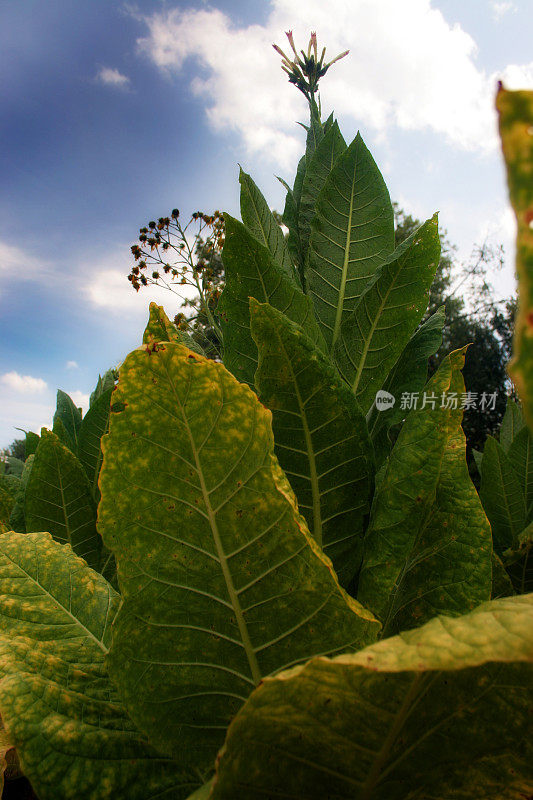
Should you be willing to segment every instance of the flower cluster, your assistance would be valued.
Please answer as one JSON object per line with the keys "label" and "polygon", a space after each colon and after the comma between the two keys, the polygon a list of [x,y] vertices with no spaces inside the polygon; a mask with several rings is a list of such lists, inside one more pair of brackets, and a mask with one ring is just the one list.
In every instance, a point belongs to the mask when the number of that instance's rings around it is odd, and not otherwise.
{"label": "flower cluster", "polygon": [[[147,225],[140,228],[138,242],[130,247],[135,261],[128,278],[136,292],[143,286],[153,285],[162,286],[180,296],[182,309],[188,307],[197,313],[178,313],[174,321],[181,330],[195,330],[198,326],[216,328],[215,320],[216,308],[224,282],[224,273],[220,254],[224,243],[225,228],[223,215],[217,210],[212,215],[199,211],[193,213],[187,224],[181,225],[179,209],[174,209],[169,216],[150,221]],[[192,287],[196,292],[192,299],[181,294],[186,286]]]}
{"label": "flower cluster", "polygon": [[319,80],[327,71],[332,64],[346,56],[350,50],[345,51],[324,65],[326,47],[323,48],[319,60],[316,33],[312,31],[309,42],[307,53],[302,49],[298,55],[294,42],[292,31],[287,31],[286,35],[294,55],[292,62],[279,46],[274,43],[273,48],[282,56],[282,68],[289,76],[289,82],[294,83],[310,102],[317,90]]}
{"label": "flower cluster", "polygon": [[[197,286],[197,278],[201,276],[208,283],[214,276],[210,263],[210,255],[221,252],[224,242],[224,220],[222,214],[217,210],[211,216],[200,211],[193,213],[188,223],[183,227],[179,220],[179,209],[174,209],[169,217],[160,217],[157,222],[151,221],[145,226],[140,228],[139,244],[131,245],[131,251],[136,262],[127,278],[138,292],[140,287],[155,283],[170,288],[163,276],[168,276],[167,280],[176,281],[181,285]],[[196,231],[191,235],[190,228],[196,224]],[[202,236],[208,227],[209,231],[207,237]]]}

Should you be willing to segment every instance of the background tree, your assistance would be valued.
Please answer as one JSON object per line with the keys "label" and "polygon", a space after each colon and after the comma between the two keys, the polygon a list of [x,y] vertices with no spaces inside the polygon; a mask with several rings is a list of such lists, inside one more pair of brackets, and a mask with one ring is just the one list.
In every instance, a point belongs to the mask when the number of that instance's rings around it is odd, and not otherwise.
{"label": "background tree", "polygon": [[[429,373],[433,374],[447,353],[470,343],[463,372],[466,391],[478,400],[483,392],[489,395],[497,394],[495,405],[482,410],[478,407],[469,408],[464,412],[463,427],[467,440],[467,457],[470,462],[472,449],[481,450],[488,434],[494,434],[498,429],[505,411],[507,395],[513,394],[513,387],[505,369],[511,355],[513,323],[517,299],[511,298],[502,302],[496,302],[487,273],[503,267],[503,248],[486,243],[475,247],[470,261],[466,264],[459,264],[455,257],[456,249],[449,241],[445,230],[441,234],[441,257],[435,280],[431,288],[427,317],[444,304],[446,315],[442,346],[430,360]],[[394,204],[396,223],[396,244],[400,243],[418,228],[421,223]]]}
{"label": "background tree", "polygon": [[4,448],[0,451],[0,456],[3,460],[10,457],[25,461],[25,439],[14,439],[12,443],[8,447]]}

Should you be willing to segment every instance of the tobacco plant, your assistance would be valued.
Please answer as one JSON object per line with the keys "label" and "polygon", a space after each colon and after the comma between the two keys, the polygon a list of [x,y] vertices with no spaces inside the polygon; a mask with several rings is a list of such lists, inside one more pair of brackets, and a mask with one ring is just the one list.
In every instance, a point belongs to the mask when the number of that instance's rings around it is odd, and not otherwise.
{"label": "tobacco plant", "polygon": [[[316,95],[318,81],[333,62],[319,58],[315,34],[300,56],[289,33],[294,59],[283,54],[285,71],[310,102],[306,149],[284,207],[287,240],[249,174],[240,173],[242,222],[226,214],[223,258],[226,281],[213,329],[221,331],[223,363],[205,358],[200,347],[153,303],[142,345],[125,358],[114,390],[102,378],[86,418],[60,393],[54,428],[28,440],[35,453],[19,480],[11,530],[0,535],[0,711],[5,728],[0,753],[13,750],[39,798],[158,800],[284,798],[352,800],[426,798],[528,797],[533,791],[532,752],[527,732],[533,651],[531,595],[517,595],[501,559],[522,540],[503,532],[487,504],[491,527],[467,470],[461,409],[446,400],[463,392],[464,349],[451,353],[427,382],[427,360],[441,343],[442,310],[421,325],[439,258],[438,221],[434,215],[395,250],[392,205],[383,179],[360,134],[347,146],[333,115],[322,122]],[[494,498],[490,442],[482,459],[483,498]],[[502,126],[526,107],[526,100],[506,92]],[[400,407],[400,395],[424,390],[425,401],[410,410]],[[520,359],[524,387],[533,373],[525,343]],[[514,429],[509,445],[523,456],[522,433]],[[376,395],[397,401],[384,411]],[[529,499],[529,481],[521,474],[521,492]],[[533,126],[530,115],[515,124]]]}

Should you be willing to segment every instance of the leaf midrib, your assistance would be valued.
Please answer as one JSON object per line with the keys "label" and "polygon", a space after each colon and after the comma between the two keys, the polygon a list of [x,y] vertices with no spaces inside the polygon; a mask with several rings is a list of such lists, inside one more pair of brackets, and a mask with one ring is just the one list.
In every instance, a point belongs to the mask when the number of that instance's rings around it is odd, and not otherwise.
{"label": "leaf midrib", "polygon": [[258,685],[262,680],[262,676],[254,649],[252,645],[249,633],[227,561],[226,555],[224,551],[216,519],[216,515],[211,505],[208,491],[205,482],[199,453],[186,415],[179,395],[175,387],[174,382],[165,364],[167,376],[177,401],[187,433],[192,453],[194,457],[196,470],[199,478],[204,503],[207,515],[229,597],[234,612],[254,683]]}
{"label": "leaf midrib", "polygon": [[323,537],[321,510],[320,494],[315,454],[311,435],[308,423],[304,404],[301,396],[291,360],[289,357],[283,342],[278,334],[278,340],[285,356],[288,364],[294,387],[300,412],[308,456],[310,475],[310,480],[312,493],[313,523],[313,535],[318,544],[322,547]]}
{"label": "leaf midrib", "polygon": [[264,246],[270,250],[269,242],[264,225],[263,225],[258,206],[256,205],[255,200],[249,187],[246,186],[248,197],[255,214],[259,228],[261,232],[264,243]]}
{"label": "leaf midrib", "polygon": [[412,703],[419,689],[419,685],[421,681],[421,677],[420,673],[416,673],[400,707],[395,717],[392,725],[375,760],[374,761],[360,790],[360,800],[371,800],[373,792],[380,781],[383,767],[392,750],[394,744],[402,728],[412,709]]}
{"label": "leaf midrib", "polygon": [[331,349],[331,354],[333,354],[334,347],[340,332],[340,328],[344,306],[344,302],[350,251],[354,196],[357,168],[357,163],[353,172],[347,228],[347,232],[344,256],[341,281],[338,298],[335,322],[332,336]]}
{"label": "leaf midrib", "polygon": [[69,522],[69,519],[67,515],[66,504],[63,488],[63,484],[62,480],[61,471],[58,454],[54,446],[54,457],[56,462],[56,466],[58,478],[58,486],[60,493],[65,527],[67,536],[67,541],[72,548],[72,535]]}
{"label": "leaf midrib", "polygon": [[[352,388],[353,393],[356,394],[362,375],[369,349],[377,326],[384,312],[385,306],[390,294],[394,288],[402,267],[402,263],[397,262],[398,268],[389,287],[385,293],[379,307],[377,314],[375,315],[364,343],[363,349]],[[369,291],[375,290],[379,291],[379,281],[383,274],[381,274],[375,284],[371,287]],[[365,294],[361,298],[361,304],[365,303]],[[356,310],[352,313],[356,314]]]}

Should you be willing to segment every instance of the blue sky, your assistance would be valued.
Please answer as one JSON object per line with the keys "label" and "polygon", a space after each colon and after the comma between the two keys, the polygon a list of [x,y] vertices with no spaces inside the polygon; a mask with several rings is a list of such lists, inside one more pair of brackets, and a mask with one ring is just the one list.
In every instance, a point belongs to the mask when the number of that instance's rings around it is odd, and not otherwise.
{"label": "blue sky", "polygon": [[322,0],[219,0],[213,4],[151,1],[129,3],[106,0],[18,0],[0,6],[0,58],[1,80],[0,155],[2,179],[0,190],[0,320],[3,346],[0,355],[0,448],[19,435],[13,426],[35,429],[51,422],[56,388],[70,392],[84,408],[99,373],[120,362],[140,341],[150,299],[162,301],[171,317],[178,311],[178,299],[162,290],[135,294],[126,279],[131,263],[130,249],[140,226],[178,206],[184,216],[197,209],[238,212],[238,163],[256,179],[272,207],[282,211],[284,194],[274,175],[291,180],[304,140],[295,120],[305,120],[305,104],[286,80],[270,43],[285,44],[284,31],[291,27],[302,46],[313,29],[332,55],[349,47],[352,53],[329,72],[321,86],[324,112],[334,109],[348,141],[360,129],[387,181],[391,196],[417,217],[428,218],[436,209],[461,259],[467,260],[474,245],[486,239],[504,243],[508,254],[506,269],[493,277],[497,296],[513,292],[513,221],[508,205],[492,107],[496,80],[501,77],[510,88],[533,88],[533,17],[529,0],[408,0],[330,0],[326,7]]}

